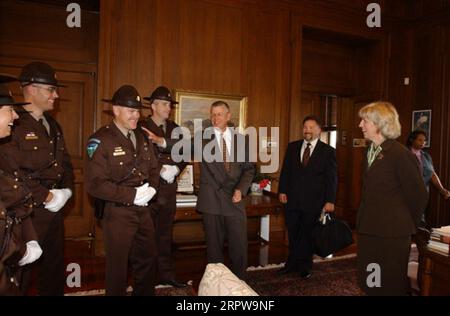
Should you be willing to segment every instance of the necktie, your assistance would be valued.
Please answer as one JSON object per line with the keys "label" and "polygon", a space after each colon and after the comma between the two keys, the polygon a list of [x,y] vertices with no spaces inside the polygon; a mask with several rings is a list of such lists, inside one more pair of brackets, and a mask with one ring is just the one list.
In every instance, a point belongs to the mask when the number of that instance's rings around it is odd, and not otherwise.
{"label": "necktie", "polygon": [[165,129],[165,125],[164,124],[160,124],[162,125],[159,125],[160,128],[163,132],[165,136],[166,130]]}
{"label": "necktie", "polygon": [[311,143],[307,143],[306,147],[303,154],[302,161],[303,166],[305,166],[306,167],[309,161],[310,157],[310,151]]}
{"label": "necktie", "polygon": [[133,131],[129,131],[127,135],[127,137],[131,142],[132,143],[134,148],[136,149],[136,140],[133,133],[131,132]]}
{"label": "necktie", "polygon": [[224,165],[226,171],[229,172],[230,168],[230,163],[229,163],[227,147],[225,139],[225,136],[223,132],[221,137],[222,139],[222,153]]}
{"label": "necktie", "polygon": [[47,135],[50,135],[50,127],[47,122],[48,121],[43,121],[45,120],[41,118],[41,119],[38,120],[39,123],[43,125],[47,133]]}

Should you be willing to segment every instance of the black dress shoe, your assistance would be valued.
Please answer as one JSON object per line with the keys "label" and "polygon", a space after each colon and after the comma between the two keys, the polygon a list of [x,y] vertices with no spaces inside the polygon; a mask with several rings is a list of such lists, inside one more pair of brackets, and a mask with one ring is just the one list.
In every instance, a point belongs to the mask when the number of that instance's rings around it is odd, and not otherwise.
{"label": "black dress shoe", "polygon": [[172,280],[167,280],[161,281],[161,284],[166,285],[170,285],[177,288],[184,288],[188,285],[187,284],[179,282],[174,279],[170,279]]}
{"label": "black dress shoe", "polygon": [[308,279],[312,276],[312,272],[310,271],[304,271],[300,272],[300,277],[303,279]]}

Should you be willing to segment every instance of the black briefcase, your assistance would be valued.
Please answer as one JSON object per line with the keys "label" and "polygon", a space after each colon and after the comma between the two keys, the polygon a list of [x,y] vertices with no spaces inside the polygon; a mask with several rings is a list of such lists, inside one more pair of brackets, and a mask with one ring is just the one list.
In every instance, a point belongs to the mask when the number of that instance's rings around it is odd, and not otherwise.
{"label": "black briefcase", "polygon": [[317,223],[313,230],[313,241],[314,253],[323,258],[328,256],[347,247],[353,243],[352,232],[347,223],[338,219],[331,213],[325,213]]}

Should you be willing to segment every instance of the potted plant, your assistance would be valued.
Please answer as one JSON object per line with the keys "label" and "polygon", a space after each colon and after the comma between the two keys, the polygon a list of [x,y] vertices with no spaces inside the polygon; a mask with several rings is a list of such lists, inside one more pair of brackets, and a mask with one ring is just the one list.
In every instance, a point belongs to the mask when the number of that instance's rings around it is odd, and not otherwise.
{"label": "potted plant", "polygon": [[250,189],[251,189],[251,195],[262,195],[265,188],[269,189],[272,181],[276,179],[268,174],[261,173],[258,168],[256,168],[256,172],[254,178],[253,177],[253,182]]}

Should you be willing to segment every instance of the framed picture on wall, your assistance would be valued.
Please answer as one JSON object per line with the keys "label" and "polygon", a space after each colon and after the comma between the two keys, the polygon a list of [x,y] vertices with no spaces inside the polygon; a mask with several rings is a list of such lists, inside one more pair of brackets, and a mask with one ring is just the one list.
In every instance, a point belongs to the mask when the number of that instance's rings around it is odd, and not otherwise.
{"label": "framed picture on wall", "polygon": [[430,147],[431,141],[431,109],[427,109],[429,110],[421,110],[413,111],[412,118],[412,131],[419,130],[423,131],[426,133],[427,137],[427,141],[425,145],[426,148]]}
{"label": "framed picture on wall", "polygon": [[187,127],[193,136],[194,128],[194,120],[199,119],[201,120],[201,125],[195,126],[204,129],[211,126],[210,115],[210,107],[213,102],[221,100],[226,102],[230,106],[231,114],[231,119],[230,126],[239,127],[240,131],[245,130],[247,111],[247,97],[208,93],[191,91],[175,90],[175,98],[179,103],[175,111],[175,122],[182,127]]}

